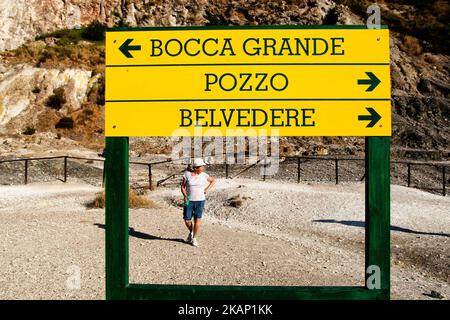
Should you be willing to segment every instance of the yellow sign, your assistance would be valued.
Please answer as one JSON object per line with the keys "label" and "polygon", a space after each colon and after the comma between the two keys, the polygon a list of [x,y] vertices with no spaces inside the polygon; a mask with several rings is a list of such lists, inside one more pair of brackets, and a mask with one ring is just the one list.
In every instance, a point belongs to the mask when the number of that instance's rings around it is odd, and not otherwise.
{"label": "yellow sign", "polygon": [[278,134],[284,136],[391,136],[390,78],[389,61],[389,35],[387,29],[368,29],[362,26],[330,27],[275,26],[273,27],[151,28],[132,31],[107,31],[106,44],[106,136],[147,136],[196,135],[217,136],[222,135],[239,136]]}

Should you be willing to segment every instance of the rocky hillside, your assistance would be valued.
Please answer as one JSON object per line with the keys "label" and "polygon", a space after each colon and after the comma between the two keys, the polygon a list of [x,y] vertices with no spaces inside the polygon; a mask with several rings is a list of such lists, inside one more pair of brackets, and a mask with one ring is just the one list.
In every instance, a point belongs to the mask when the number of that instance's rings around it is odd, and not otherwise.
{"label": "rocky hillside", "polygon": [[[104,55],[103,32],[105,26],[209,25],[272,24],[363,24],[366,18],[361,2],[321,0],[245,1],[207,0],[64,0],[0,1],[0,53],[0,151],[11,153],[20,148],[45,150],[56,145],[60,148],[85,148],[99,150],[103,148],[104,80]],[[435,14],[429,8],[425,11],[407,1],[382,1],[382,15],[392,28],[391,53],[393,128],[393,145],[396,156],[448,158],[450,137],[449,70],[448,44],[442,44],[439,37],[442,33],[441,16],[436,16],[436,24],[422,25],[420,30],[407,22],[418,18],[420,12]],[[363,149],[363,139],[347,137],[303,138],[282,138],[281,151],[288,154],[303,153],[337,153],[360,154]],[[170,149],[170,142],[167,138],[134,139],[134,144],[144,153],[167,153]],[[435,3],[448,14],[448,8],[439,1],[429,1]]]}

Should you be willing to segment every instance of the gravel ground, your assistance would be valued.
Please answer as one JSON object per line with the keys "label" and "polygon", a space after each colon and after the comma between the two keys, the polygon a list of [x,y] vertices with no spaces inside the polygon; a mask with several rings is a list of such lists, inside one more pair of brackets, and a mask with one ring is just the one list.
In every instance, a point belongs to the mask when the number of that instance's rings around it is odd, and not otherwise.
{"label": "gravel ground", "polygon": [[[227,180],[220,179],[215,189],[209,195],[202,232],[199,237],[200,247],[195,248],[182,242],[187,233],[182,224],[179,191],[172,188],[159,188],[148,196],[158,204],[158,209],[131,209],[130,215],[130,282],[137,283],[294,285],[363,285],[364,265],[364,227],[363,184],[296,184],[258,181],[245,179]],[[0,186],[0,231],[3,236],[0,245],[0,299],[104,299],[104,210],[87,210],[84,205],[100,189],[71,178],[68,184],[57,182],[36,183],[25,186]],[[392,185],[392,299],[432,299],[425,295],[433,290],[441,293],[446,299],[450,299],[450,209],[450,198]],[[81,289],[70,289],[66,285],[73,275],[74,266],[80,270]],[[241,208],[227,206],[231,197],[237,195],[244,198]]]}

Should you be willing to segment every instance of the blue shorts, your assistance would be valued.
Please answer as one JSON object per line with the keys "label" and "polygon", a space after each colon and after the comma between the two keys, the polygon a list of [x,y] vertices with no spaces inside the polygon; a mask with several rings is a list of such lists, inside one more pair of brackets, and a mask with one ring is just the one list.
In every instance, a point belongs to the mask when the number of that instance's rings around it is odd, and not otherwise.
{"label": "blue shorts", "polygon": [[205,204],[205,200],[201,201],[190,201],[189,204],[184,206],[183,209],[183,216],[184,220],[191,220],[193,216],[198,219],[202,218],[202,216]]}

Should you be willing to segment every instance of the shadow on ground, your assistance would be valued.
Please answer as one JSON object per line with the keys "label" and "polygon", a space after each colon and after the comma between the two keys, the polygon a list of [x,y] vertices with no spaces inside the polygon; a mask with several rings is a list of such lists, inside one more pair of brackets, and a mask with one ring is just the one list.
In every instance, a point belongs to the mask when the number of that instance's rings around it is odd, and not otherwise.
{"label": "shadow on ground", "polygon": [[[339,224],[356,227],[365,227],[365,222],[363,221],[341,220],[329,219],[321,219],[317,220],[313,220],[313,222],[328,223],[334,223]],[[446,237],[450,237],[450,234],[441,233],[423,232],[405,228],[395,226],[391,226],[391,231],[394,231],[407,233],[420,235],[441,236]]]}
{"label": "shadow on ground", "polygon": [[[177,238],[165,238],[152,235],[138,231],[137,232],[134,228],[130,227],[129,230],[129,236],[145,240],[161,240],[178,242],[182,243],[186,243],[183,239]],[[94,223],[94,225],[102,229],[104,229],[107,227],[103,224],[97,223]]]}

